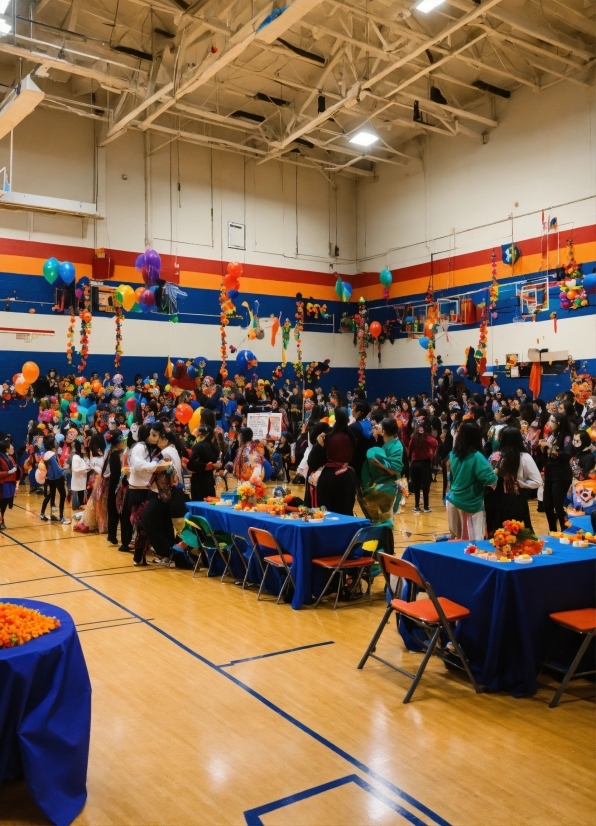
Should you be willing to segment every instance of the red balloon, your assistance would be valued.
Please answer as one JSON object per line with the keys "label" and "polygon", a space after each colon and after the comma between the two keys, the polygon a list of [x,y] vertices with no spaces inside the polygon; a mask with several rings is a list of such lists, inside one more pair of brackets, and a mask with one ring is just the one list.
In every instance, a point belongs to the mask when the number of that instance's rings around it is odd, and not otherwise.
{"label": "red balloon", "polygon": [[125,403],[125,407],[129,412],[133,412],[135,408],[136,403],[136,399],[132,397],[128,399],[127,399]]}
{"label": "red balloon", "polygon": [[233,285],[237,282],[236,275],[228,274],[223,277],[223,283],[226,290],[230,290],[235,288]]}
{"label": "red balloon", "polygon": [[148,289],[142,292],[140,299],[140,303],[147,307],[153,307],[156,303],[154,294],[152,290]]}
{"label": "red balloon", "polygon": [[227,270],[228,274],[232,276],[236,279],[239,279],[243,273],[243,269],[242,265],[238,262],[230,262],[227,266]]}
{"label": "red balloon", "polygon": [[191,406],[187,404],[183,403],[177,406],[175,410],[175,416],[178,421],[183,424],[187,424],[191,419],[193,414],[193,410]]}
{"label": "red balloon", "polygon": [[369,327],[369,331],[371,335],[376,340],[380,335],[382,331],[382,325],[377,321],[372,321]]}
{"label": "red balloon", "polygon": [[69,410],[74,413],[75,413],[78,411],[78,407],[76,403],[72,402],[69,406]]}

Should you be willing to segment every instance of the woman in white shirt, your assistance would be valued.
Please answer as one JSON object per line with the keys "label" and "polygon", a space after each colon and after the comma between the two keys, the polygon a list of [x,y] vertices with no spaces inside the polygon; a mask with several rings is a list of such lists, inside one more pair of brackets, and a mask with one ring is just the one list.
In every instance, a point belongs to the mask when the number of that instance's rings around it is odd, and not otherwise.
{"label": "woman in white shirt", "polygon": [[498,472],[498,482],[495,490],[485,489],[485,503],[489,535],[493,534],[496,529],[502,527],[504,520],[517,520],[523,522],[527,529],[533,531],[528,504],[527,491],[541,487],[542,478],[534,460],[526,451],[520,429],[507,426],[500,431],[498,449],[491,456],[489,461]]}
{"label": "woman in white shirt", "polygon": [[[175,534],[173,522],[173,516],[184,516],[186,509],[182,486],[182,464],[176,445],[176,436],[171,432],[166,431],[162,422],[152,424],[152,433],[158,433],[157,446],[160,452],[162,461],[168,461],[169,480],[172,485],[170,501],[165,501],[160,497],[157,483],[153,482],[147,504],[143,513],[142,521],[144,530],[154,551],[155,557],[154,562],[161,563],[167,563],[172,553],[172,548],[175,542]],[[179,506],[181,511],[174,510]]]}
{"label": "woman in white shirt", "polygon": [[149,425],[141,425],[138,431],[138,440],[128,453],[128,477],[129,481],[128,498],[131,515],[131,522],[136,528],[136,535],[134,545],[134,565],[147,565],[146,554],[149,548],[149,541],[142,524],[144,511],[150,494],[150,485],[153,475],[161,470],[165,470],[169,466],[169,462],[160,462],[152,457],[157,451],[158,434],[153,432]]}
{"label": "woman in white shirt", "polygon": [[83,456],[83,451],[81,443],[76,439],[72,445],[71,468],[71,479],[70,486],[72,494],[72,509],[76,510],[82,507],[84,503],[84,495],[87,485],[87,479],[88,473],[91,468],[87,458]]}

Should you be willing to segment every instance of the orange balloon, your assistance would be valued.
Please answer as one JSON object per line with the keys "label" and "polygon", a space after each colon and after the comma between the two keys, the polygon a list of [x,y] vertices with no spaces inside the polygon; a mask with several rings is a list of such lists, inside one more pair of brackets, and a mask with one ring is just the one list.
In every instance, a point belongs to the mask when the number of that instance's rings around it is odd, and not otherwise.
{"label": "orange balloon", "polygon": [[23,366],[22,370],[22,374],[28,383],[32,383],[36,381],[40,374],[40,370],[38,365],[31,361],[27,361]]}
{"label": "orange balloon", "polygon": [[312,389],[306,389],[304,392],[304,397],[307,398],[311,398],[314,394]]}
{"label": "orange balloon", "polygon": [[15,382],[15,391],[20,395],[25,395],[29,389],[30,385],[22,374],[19,374]]}
{"label": "orange balloon", "polygon": [[103,389],[101,382],[97,381],[94,381],[91,387],[92,387],[93,392],[97,394],[98,393]]}
{"label": "orange balloon", "polygon": [[175,410],[175,416],[178,421],[183,424],[187,424],[191,419],[193,415],[193,410],[191,406],[187,404],[183,403],[177,406]]}
{"label": "orange balloon", "polygon": [[227,270],[228,274],[236,279],[240,278],[242,276],[243,270],[242,264],[238,262],[230,262],[227,266]]}
{"label": "orange balloon", "polygon": [[137,303],[140,303],[141,296],[146,289],[146,287],[145,286],[137,288],[134,292],[135,294],[135,299]]}
{"label": "orange balloon", "polygon": [[81,377],[83,376],[79,377],[76,377],[75,380],[75,385],[79,386],[83,385],[86,381],[85,377]]}
{"label": "orange balloon", "polygon": [[382,331],[382,325],[377,321],[372,321],[369,327],[369,331],[371,335],[374,339],[378,338]]}

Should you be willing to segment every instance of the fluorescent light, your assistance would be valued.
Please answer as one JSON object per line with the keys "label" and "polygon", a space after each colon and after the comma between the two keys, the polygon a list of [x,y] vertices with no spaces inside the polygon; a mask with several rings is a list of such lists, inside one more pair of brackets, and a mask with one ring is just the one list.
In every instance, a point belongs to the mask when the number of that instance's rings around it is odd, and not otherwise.
{"label": "fluorescent light", "polygon": [[421,12],[426,13],[431,11],[445,1],[443,0],[422,0],[414,5],[414,9]]}
{"label": "fluorescent light", "polygon": [[6,11],[9,4],[10,4],[10,0],[0,0],[0,14],[5,14]]}
{"label": "fluorescent light", "polygon": [[12,26],[2,19],[0,19],[0,35],[5,35],[11,32],[12,30]]}
{"label": "fluorescent light", "polygon": [[362,129],[350,138],[349,141],[350,143],[361,146],[369,146],[379,140],[378,136],[373,132]]}

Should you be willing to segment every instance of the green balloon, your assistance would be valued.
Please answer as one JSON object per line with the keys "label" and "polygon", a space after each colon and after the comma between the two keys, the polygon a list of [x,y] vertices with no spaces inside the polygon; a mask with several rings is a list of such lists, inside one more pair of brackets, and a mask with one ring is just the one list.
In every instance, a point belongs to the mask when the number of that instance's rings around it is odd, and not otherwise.
{"label": "green balloon", "polygon": [[335,285],[335,291],[337,295],[341,298],[343,297],[343,282],[340,276],[338,278]]}
{"label": "green balloon", "polygon": [[172,323],[178,323],[179,319],[177,315],[173,316],[172,315],[171,319],[170,319]]}
{"label": "green balloon", "polygon": [[138,302],[135,302],[130,311],[130,312],[137,313],[141,313],[143,312]]}
{"label": "green balloon", "polygon": [[134,398],[135,396],[135,392],[133,391],[128,391],[125,393],[124,400],[125,401],[126,401],[131,398]]}
{"label": "green balloon", "polygon": [[127,425],[130,427],[134,420],[134,417],[133,413],[129,413],[126,420],[127,421]]}
{"label": "green balloon", "polygon": [[380,278],[380,282],[385,288],[389,287],[392,283],[392,275],[390,271],[385,267],[380,273],[379,278]]}
{"label": "green balloon", "polygon": [[55,282],[59,276],[60,262],[55,258],[50,258],[44,263],[43,268],[43,274],[45,279],[51,284]]}
{"label": "green balloon", "polygon": [[63,411],[65,411],[68,409],[69,405],[69,401],[65,399],[62,399],[60,403],[60,406]]}

